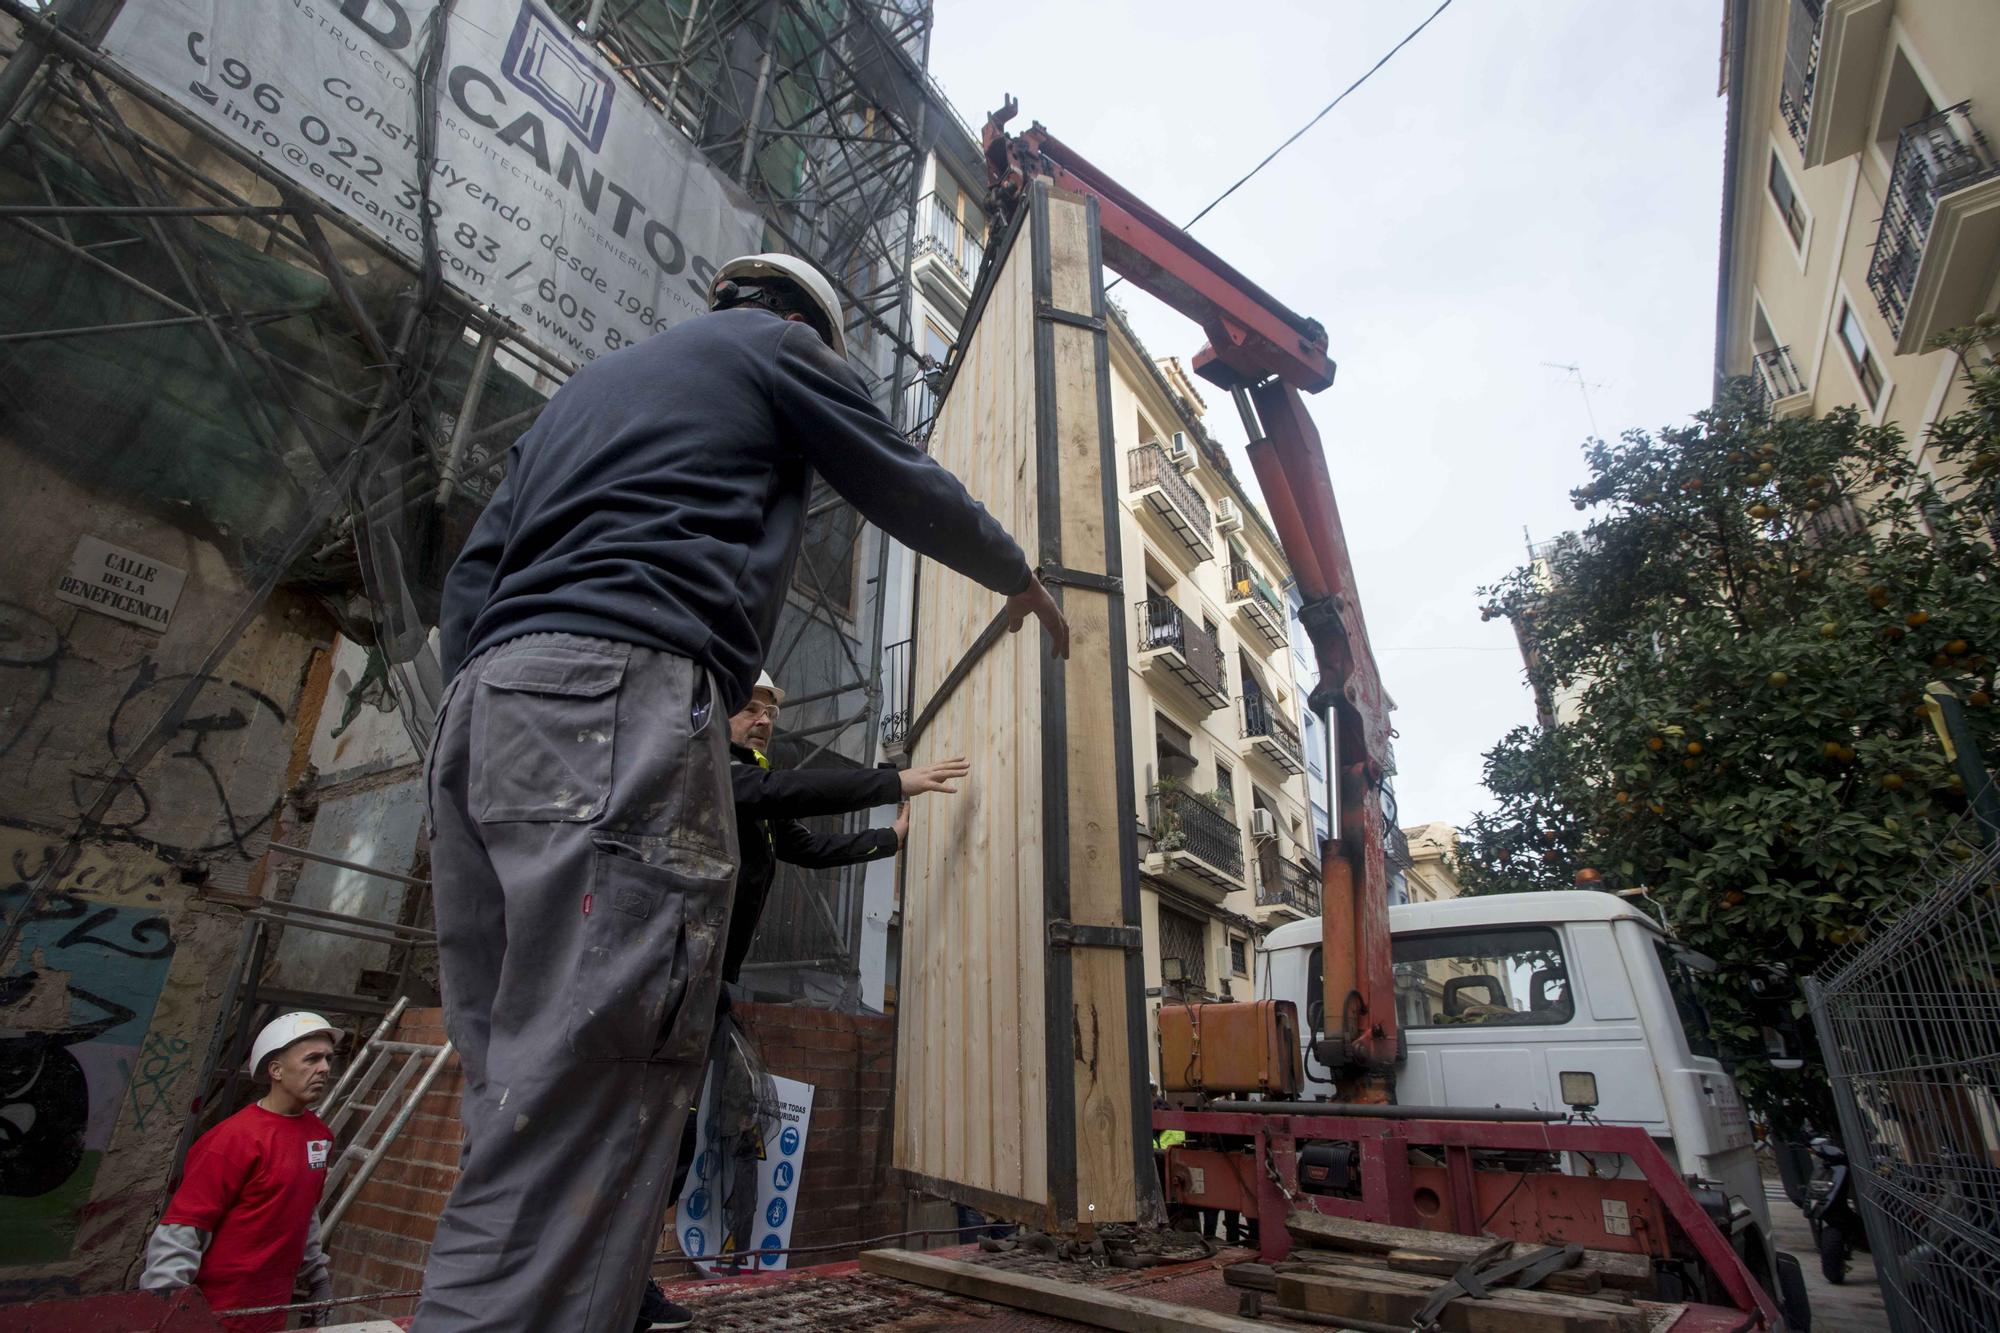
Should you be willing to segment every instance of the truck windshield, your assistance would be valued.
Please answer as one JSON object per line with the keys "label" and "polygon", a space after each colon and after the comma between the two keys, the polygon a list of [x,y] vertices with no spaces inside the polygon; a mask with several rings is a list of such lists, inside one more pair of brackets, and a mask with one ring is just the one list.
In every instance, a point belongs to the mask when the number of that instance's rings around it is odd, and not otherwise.
{"label": "truck windshield", "polygon": [[1506,927],[1397,936],[1391,941],[1398,1012],[1406,1028],[1455,1027],[1493,1025],[1550,1025],[1568,1023],[1575,1013],[1563,950],[1556,932],[1548,927]]}
{"label": "truck windshield", "polygon": [[1714,1058],[1717,1054],[1717,1048],[1705,1009],[1702,1004],[1693,972],[1667,944],[1656,941],[1655,947],[1666,975],[1668,986],[1690,1053],[1698,1057]]}

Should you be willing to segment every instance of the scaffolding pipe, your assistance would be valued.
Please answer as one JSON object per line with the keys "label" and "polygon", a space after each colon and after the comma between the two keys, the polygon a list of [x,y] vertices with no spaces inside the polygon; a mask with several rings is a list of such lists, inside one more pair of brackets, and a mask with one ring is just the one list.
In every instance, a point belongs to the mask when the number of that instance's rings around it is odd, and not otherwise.
{"label": "scaffolding pipe", "polygon": [[305,859],[419,887],[427,887],[429,882],[424,879],[385,870],[364,864],[333,857],[305,848],[273,841],[267,845],[269,850],[299,857]]}
{"label": "scaffolding pipe", "polygon": [[[434,506],[441,509],[448,503],[457,487],[464,454],[474,433],[474,426],[492,364],[497,341],[496,329],[489,324],[483,331],[475,354],[475,358],[434,498]],[[596,10],[594,5],[591,22],[595,24]]]}

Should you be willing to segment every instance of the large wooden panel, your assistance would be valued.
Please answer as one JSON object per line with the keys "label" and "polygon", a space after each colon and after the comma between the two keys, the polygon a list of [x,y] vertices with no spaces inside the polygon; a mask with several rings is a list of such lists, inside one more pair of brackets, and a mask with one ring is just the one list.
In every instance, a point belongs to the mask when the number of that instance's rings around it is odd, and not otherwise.
{"label": "large wooden panel", "polygon": [[1149,1218],[1158,1209],[1150,1158],[1129,715],[1102,282],[1094,202],[1037,186],[974,302],[931,438],[931,449],[1023,544],[1061,598],[1072,627],[1072,659],[1053,663],[1041,634],[994,635],[1002,599],[927,561],[918,570],[913,653],[914,763],[967,754],[975,770],[962,796],[918,802],[905,856],[894,1166],[910,1184],[1000,1216],[1052,1228]]}

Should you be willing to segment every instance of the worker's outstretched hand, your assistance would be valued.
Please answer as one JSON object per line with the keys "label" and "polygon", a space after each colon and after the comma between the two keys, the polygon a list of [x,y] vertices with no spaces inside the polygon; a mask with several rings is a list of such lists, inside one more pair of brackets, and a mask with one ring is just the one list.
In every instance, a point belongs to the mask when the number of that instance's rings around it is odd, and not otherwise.
{"label": "worker's outstretched hand", "polygon": [[896,817],[892,825],[897,841],[899,850],[906,845],[910,820],[909,816],[910,804],[908,800],[904,800],[898,807]]}
{"label": "worker's outstretched hand", "polygon": [[1039,619],[1050,638],[1052,657],[1066,660],[1070,654],[1070,630],[1066,618],[1038,574],[1031,575],[1031,583],[1026,589],[1008,598],[1004,608],[1009,632],[1017,632],[1030,614]]}
{"label": "worker's outstretched hand", "polygon": [[905,800],[917,794],[932,792],[956,794],[958,788],[950,784],[969,776],[970,761],[962,756],[904,770],[900,773],[901,793]]}

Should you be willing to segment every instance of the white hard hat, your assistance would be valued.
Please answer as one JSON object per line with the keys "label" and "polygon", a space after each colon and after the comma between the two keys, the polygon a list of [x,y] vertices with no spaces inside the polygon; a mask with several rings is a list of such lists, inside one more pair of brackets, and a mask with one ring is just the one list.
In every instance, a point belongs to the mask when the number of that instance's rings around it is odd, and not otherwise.
{"label": "white hard hat", "polygon": [[844,318],[839,300],[831,284],[818,268],[803,259],[780,253],[766,253],[733,259],[724,264],[716,274],[715,284],[728,280],[786,279],[801,289],[820,310],[830,331],[829,340],[833,351],[844,359],[846,350],[843,328]]}
{"label": "white hard hat", "polygon": [[785,696],[783,690],[779,688],[767,671],[761,671],[753,689],[753,693],[758,690],[766,691],[771,695],[774,703],[782,704]]}
{"label": "white hard hat", "polygon": [[268,1059],[296,1042],[310,1036],[321,1035],[337,1040],[338,1032],[323,1016],[307,1011],[297,1011],[276,1017],[260,1031],[253,1043],[247,1071],[254,1075],[262,1074]]}

